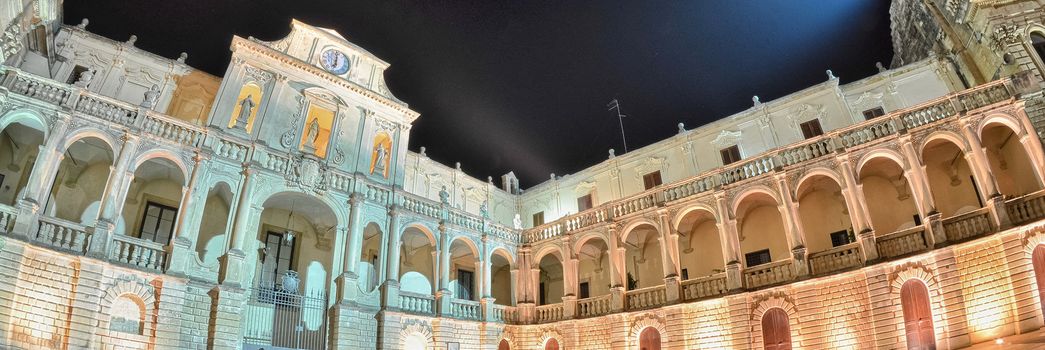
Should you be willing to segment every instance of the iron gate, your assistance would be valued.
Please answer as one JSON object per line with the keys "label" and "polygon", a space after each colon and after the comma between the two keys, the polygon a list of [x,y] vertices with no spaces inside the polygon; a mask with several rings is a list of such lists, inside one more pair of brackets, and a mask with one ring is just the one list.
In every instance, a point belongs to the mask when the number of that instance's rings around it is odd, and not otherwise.
{"label": "iron gate", "polygon": [[327,332],[327,298],[324,290],[301,294],[272,286],[254,288],[243,310],[242,320],[244,339],[243,349],[248,350],[300,349],[319,350],[326,348]]}

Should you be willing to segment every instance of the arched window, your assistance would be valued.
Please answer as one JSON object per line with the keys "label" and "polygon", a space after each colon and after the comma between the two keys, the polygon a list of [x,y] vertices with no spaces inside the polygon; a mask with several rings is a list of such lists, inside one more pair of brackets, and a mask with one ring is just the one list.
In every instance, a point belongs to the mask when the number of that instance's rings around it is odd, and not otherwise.
{"label": "arched window", "polygon": [[497,350],[511,350],[511,348],[507,340],[503,339],[499,342]]}
{"label": "arched window", "polygon": [[639,342],[639,350],[661,350],[661,337],[659,332],[656,328],[648,327],[640,333]]}
{"label": "arched window", "polygon": [[928,350],[936,350],[933,326],[932,313],[927,288],[924,283],[918,280],[908,280],[901,288],[901,303],[903,311],[907,344],[907,349]]}
{"label": "arched window", "polygon": [[550,340],[549,338],[545,344],[544,350],[559,350],[559,345],[556,339],[552,338]]}
{"label": "arched window", "polygon": [[791,350],[791,341],[788,317],[785,311],[779,308],[773,308],[766,311],[762,318],[762,326],[764,349],[769,350]]}
{"label": "arched window", "polygon": [[1034,50],[1038,56],[1039,60],[1045,62],[1045,35],[1041,32],[1034,32],[1030,34],[1031,42]]}
{"label": "arched window", "polygon": [[109,331],[140,335],[143,334],[144,322],[144,306],[140,300],[135,297],[127,295],[123,295],[114,300],[110,309],[110,316]]}

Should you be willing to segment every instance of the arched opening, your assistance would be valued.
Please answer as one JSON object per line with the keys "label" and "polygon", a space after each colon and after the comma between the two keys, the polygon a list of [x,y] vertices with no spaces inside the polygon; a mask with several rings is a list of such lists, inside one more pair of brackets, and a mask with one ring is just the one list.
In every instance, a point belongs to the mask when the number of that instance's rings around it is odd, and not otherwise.
{"label": "arched opening", "polygon": [[907,344],[907,349],[916,349],[920,350],[925,349],[931,350],[936,348],[933,325],[932,314],[927,287],[919,280],[912,279],[907,281],[902,285],[900,293],[904,319]]}
{"label": "arched opening", "polygon": [[42,126],[28,124],[21,122],[15,122],[4,128],[0,135],[0,203],[14,206],[22,196],[22,192],[28,182],[38,154],[39,147],[45,140]]}
{"label": "arched opening", "polygon": [[561,303],[564,292],[564,272],[561,257],[556,253],[549,253],[540,258],[538,265],[538,278],[537,293],[538,291],[537,301],[538,305],[545,305]]}
{"label": "arched opening", "polygon": [[1034,250],[1032,254],[1032,265],[1034,270],[1036,283],[1039,295],[1039,303],[1044,316],[1045,314],[1045,245],[1038,245]]}
{"label": "arched opening", "polygon": [[554,338],[552,338],[547,340],[544,347],[545,350],[559,350],[559,346],[558,341]]}
{"label": "arched opening", "polygon": [[503,339],[499,342],[497,350],[511,350],[510,344],[504,339]]}
{"label": "arched opening", "polygon": [[983,207],[983,198],[980,194],[968,163],[965,158],[965,152],[952,142],[942,139],[936,139],[928,143],[923,149],[922,158],[925,167],[932,196],[937,210],[944,217],[949,217],[972,211]]}
{"label": "arched opening", "polygon": [[991,123],[983,129],[981,139],[993,174],[997,182],[999,190],[1003,195],[1010,197],[1016,197],[1037,191],[1041,189],[1039,178],[1018,135],[1008,126],[998,123]]}
{"label": "arched opening", "polygon": [[361,288],[367,291],[372,291],[377,288],[381,279],[382,272],[379,265],[381,250],[383,233],[380,227],[375,223],[370,223],[364,227],[363,232],[362,244],[360,258],[360,263],[357,268],[358,282]]}
{"label": "arched opening", "polygon": [[801,182],[797,188],[796,195],[798,202],[799,215],[807,248],[812,253],[820,252],[855,242],[852,221],[840,185],[832,177],[821,175],[815,175]]}
{"label": "arched opening", "polygon": [[136,237],[166,245],[170,243],[174,236],[175,225],[180,207],[180,203],[184,188],[185,180],[181,169],[168,159],[158,157],[149,159],[136,168],[134,172],[134,177],[128,188],[122,214],[122,224],[118,222],[116,226],[116,233]]}
{"label": "arched opening", "polygon": [[747,268],[776,261],[789,260],[791,256],[785,229],[777,201],[767,193],[757,192],[744,197],[737,207],[736,213],[741,250],[744,255],[744,266]]}
{"label": "arched opening", "polygon": [[196,252],[201,262],[205,265],[217,264],[220,256],[224,253],[225,243],[229,222],[229,217],[233,200],[233,194],[229,184],[220,181],[209,190],[205,201],[196,244]]}
{"label": "arched opening", "polygon": [[609,294],[612,283],[609,269],[610,263],[608,246],[604,240],[596,237],[592,237],[584,242],[576,251],[578,259],[577,298],[581,299],[605,295]]}
{"label": "arched opening", "polygon": [[625,251],[625,263],[627,290],[631,290],[664,285],[664,277],[658,228],[648,224],[641,224],[628,232],[624,241]]}
{"label": "arched opening", "polygon": [[763,314],[761,322],[763,337],[764,349],[769,350],[791,350],[791,338],[788,315],[783,309],[774,307],[768,310]]}
{"label": "arched opening", "polygon": [[401,239],[400,269],[398,278],[401,292],[413,293],[423,295],[434,295],[434,290],[436,258],[434,245],[435,243],[427,232],[416,226],[409,226],[403,232]]}
{"label": "arched opening", "polygon": [[699,278],[725,272],[725,260],[723,256],[722,244],[717,223],[713,214],[704,210],[695,210],[688,213],[682,218],[677,226],[680,235],[679,240],[681,276],[683,280]]}
{"label": "arched opening", "polygon": [[512,265],[508,253],[502,250],[496,250],[490,257],[491,290],[489,295],[494,298],[496,304],[502,305],[515,306],[515,299],[513,296],[513,292],[515,285],[512,273]]}
{"label": "arched opening", "polygon": [[428,344],[427,340],[423,335],[419,334],[412,334],[403,339],[403,348],[406,350],[428,350]]}
{"label": "arched opening", "polygon": [[49,197],[45,205],[45,215],[77,223],[86,226],[94,225],[99,213],[100,204],[110,173],[110,169],[113,164],[113,153],[109,145],[100,139],[92,137],[86,137],[76,141],[68,147],[60,164],[52,184]]}
{"label": "arched opening", "polygon": [[467,238],[460,237],[451,241],[450,248],[450,284],[455,298],[463,300],[478,300],[476,279],[480,262],[477,258],[478,254],[474,246],[467,241]]}
{"label": "arched opening", "polygon": [[661,350],[661,336],[659,331],[655,328],[651,327],[647,327],[640,333],[639,342],[639,350]]}
{"label": "arched opening", "polygon": [[879,157],[868,161],[860,170],[860,182],[870,216],[872,227],[875,231],[876,236],[880,236],[919,225],[923,223],[913,197],[913,193],[903,170],[900,165],[888,158]]}
{"label": "arched opening", "polygon": [[1040,62],[1045,62],[1045,35],[1041,32],[1035,31],[1030,34],[1031,44],[1034,51],[1037,55]]}
{"label": "arched opening", "polygon": [[139,297],[126,294],[118,297],[113,300],[110,309],[109,331],[138,335],[142,335],[145,327],[145,306]]}

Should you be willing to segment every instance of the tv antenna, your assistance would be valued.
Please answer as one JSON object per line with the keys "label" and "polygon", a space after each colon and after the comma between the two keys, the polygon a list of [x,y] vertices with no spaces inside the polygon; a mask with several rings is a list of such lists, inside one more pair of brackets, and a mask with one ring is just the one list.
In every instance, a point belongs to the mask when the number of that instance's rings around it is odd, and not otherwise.
{"label": "tv antenna", "polygon": [[608,103],[607,107],[609,111],[615,111],[618,117],[624,148],[624,152],[626,153],[628,152],[628,148],[624,131],[622,119],[627,116],[622,113],[619,100],[615,98]]}

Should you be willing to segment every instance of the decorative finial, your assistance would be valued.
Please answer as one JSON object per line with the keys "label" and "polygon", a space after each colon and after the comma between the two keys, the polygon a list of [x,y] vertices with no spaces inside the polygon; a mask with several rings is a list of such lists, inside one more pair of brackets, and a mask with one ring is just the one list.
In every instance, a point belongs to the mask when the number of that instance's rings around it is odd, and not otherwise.
{"label": "decorative finial", "polygon": [[456,162],[455,165],[456,170],[460,171],[461,169],[461,164],[460,162]]}
{"label": "decorative finial", "polygon": [[420,154],[422,157],[426,157],[426,147],[422,146],[420,148]]}
{"label": "decorative finial", "polygon": [[752,97],[752,101],[754,105],[754,106],[758,106],[762,104],[762,103],[757,95],[756,95]]}
{"label": "decorative finial", "polygon": [[134,46],[136,41],[137,41],[137,36],[132,34],[126,42],[126,44],[130,46]]}
{"label": "decorative finial", "polygon": [[76,26],[78,29],[85,30],[89,22],[88,18],[83,18],[80,23]]}
{"label": "decorative finial", "polygon": [[493,177],[492,176],[488,176],[487,178],[487,182],[490,184],[492,184],[493,180]]}
{"label": "decorative finial", "polygon": [[681,122],[677,124],[678,129],[678,133],[683,133],[686,131],[683,122],[682,124]]}
{"label": "decorative finial", "polygon": [[185,52],[181,52],[178,58],[177,57],[177,62],[181,63],[185,63],[186,60],[188,56],[189,55]]}
{"label": "decorative finial", "polygon": [[828,77],[828,80],[835,80],[838,78],[833,74],[832,70],[828,69],[827,71],[826,69],[826,73]]}
{"label": "decorative finial", "polygon": [[615,156],[615,150],[611,148],[611,149],[608,150],[608,154],[610,159],[614,158]]}
{"label": "decorative finial", "polygon": [[875,63],[875,65],[879,73],[885,72],[887,70],[884,66],[880,61],[879,61]]}
{"label": "decorative finial", "polygon": [[550,175],[550,179],[553,180],[557,179],[556,178],[556,177],[555,173],[551,173]]}

